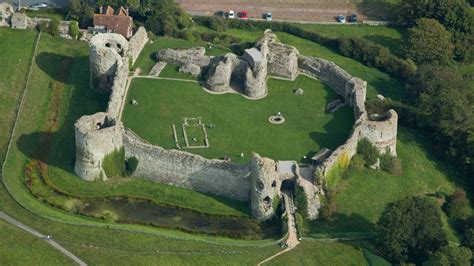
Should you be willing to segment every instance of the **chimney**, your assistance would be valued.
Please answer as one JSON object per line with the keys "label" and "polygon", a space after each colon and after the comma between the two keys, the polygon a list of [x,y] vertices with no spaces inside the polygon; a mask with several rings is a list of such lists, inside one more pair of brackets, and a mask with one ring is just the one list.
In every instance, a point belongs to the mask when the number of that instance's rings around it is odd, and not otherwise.
{"label": "chimney", "polygon": [[126,16],[129,16],[129,10],[128,5],[125,9]]}
{"label": "chimney", "polygon": [[99,9],[99,14],[102,14],[103,12],[103,6],[100,6]]}

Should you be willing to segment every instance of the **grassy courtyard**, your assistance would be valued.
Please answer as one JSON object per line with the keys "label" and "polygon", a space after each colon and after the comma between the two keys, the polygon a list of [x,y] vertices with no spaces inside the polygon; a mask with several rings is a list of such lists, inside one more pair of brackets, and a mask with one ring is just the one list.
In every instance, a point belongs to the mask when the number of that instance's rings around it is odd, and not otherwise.
{"label": "grassy courtyard", "polygon": [[[134,79],[129,91],[128,100],[136,99],[139,106],[126,105],[123,116],[124,124],[144,139],[168,149],[176,148],[173,136],[172,125],[176,126],[178,135],[182,134],[181,126],[185,117],[201,117],[204,125],[215,124],[215,128],[207,128],[210,148],[183,149],[210,158],[221,158],[228,156],[234,160],[243,163],[247,162],[250,154],[254,151],[264,156],[279,160],[300,160],[305,156],[310,156],[323,147],[333,149],[344,142],[353,124],[353,116],[351,108],[344,108],[333,114],[325,114],[324,110],[327,103],[337,98],[336,93],[320,82],[304,76],[299,76],[294,82],[270,79],[268,83],[269,95],[261,100],[249,100],[237,94],[214,95],[206,92],[196,83],[142,78]],[[281,111],[287,121],[281,125],[271,124],[267,118]],[[297,88],[304,88],[304,96],[297,96],[292,92]],[[244,158],[240,158],[240,153],[244,153]],[[183,148],[185,142],[179,142]]]}

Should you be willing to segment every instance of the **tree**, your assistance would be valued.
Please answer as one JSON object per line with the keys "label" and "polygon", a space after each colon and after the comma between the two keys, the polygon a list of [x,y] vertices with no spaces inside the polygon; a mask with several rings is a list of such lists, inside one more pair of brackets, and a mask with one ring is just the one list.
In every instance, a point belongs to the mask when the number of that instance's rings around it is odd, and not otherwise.
{"label": "tree", "polygon": [[76,0],[72,0],[69,2],[68,15],[69,19],[73,20],[78,21],[80,26],[84,28],[90,25],[94,12],[94,8],[88,5],[87,1]]}
{"label": "tree", "polygon": [[59,36],[59,24],[60,24],[59,20],[55,19],[51,19],[48,26],[48,33],[55,37]]}
{"label": "tree", "polygon": [[469,206],[469,202],[463,189],[459,188],[456,188],[452,195],[448,197],[447,201],[444,207],[444,209],[447,214],[450,218],[464,218],[470,215],[471,211]]}
{"label": "tree", "polygon": [[78,23],[77,21],[71,21],[69,25],[69,33],[73,39],[77,39],[80,33]]}
{"label": "tree", "polygon": [[365,166],[369,167],[375,164],[375,162],[376,164],[380,154],[378,150],[367,138],[362,138],[358,143],[357,149],[357,153],[361,155],[365,163]]}
{"label": "tree", "polygon": [[466,46],[472,38],[471,36],[474,32],[474,14],[466,0],[402,0],[398,6],[398,16],[397,21],[399,25],[410,27],[414,26],[417,20],[423,18],[431,18],[439,21],[448,31],[452,33],[452,41],[455,45],[455,51],[456,59],[461,61],[468,62],[473,59],[472,56],[472,49]]}
{"label": "tree", "polygon": [[146,28],[151,31],[158,35],[178,36],[179,33],[187,29],[193,25],[193,22],[190,16],[185,13],[174,1],[170,0],[159,0],[152,3],[151,11],[147,13],[147,18],[145,24]]}
{"label": "tree", "polygon": [[407,41],[405,47],[405,54],[417,64],[447,64],[453,57],[453,45],[451,42],[451,34],[437,21],[433,19],[418,19],[415,27],[409,29]]}
{"label": "tree", "polygon": [[443,266],[447,265],[460,266],[467,266],[471,265],[471,260],[472,254],[471,250],[465,247],[458,247],[453,245],[449,245],[445,246],[431,256],[429,260],[424,263],[423,262],[423,266]]}
{"label": "tree", "polygon": [[393,263],[403,263],[407,262],[420,264],[427,260],[430,254],[436,252],[442,247],[447,244],[447,237],[442,227],[442,223],[438,207],[429,199],[417,197],[413,197],[400,200],[390,204],[386,207],[379,219],[376,226],[377,237],[376,240],[382,254]]}

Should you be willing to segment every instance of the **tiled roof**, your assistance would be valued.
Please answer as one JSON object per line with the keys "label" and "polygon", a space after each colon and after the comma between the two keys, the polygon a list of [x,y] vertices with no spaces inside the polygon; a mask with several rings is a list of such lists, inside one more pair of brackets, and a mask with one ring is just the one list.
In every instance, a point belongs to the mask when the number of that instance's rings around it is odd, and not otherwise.
{"label": "tiled roof", "polygon": [[113,7],[108,6],[103,14],[94,14],[93,21],[94,26],[105,26],[107,29],[112,31],[112,32],[120,34],[127,38],[131,36],[131,31],[133,23],[133,19],[127,15],[127,11],[122,7],[118,10],[118,14],[116,16]]}

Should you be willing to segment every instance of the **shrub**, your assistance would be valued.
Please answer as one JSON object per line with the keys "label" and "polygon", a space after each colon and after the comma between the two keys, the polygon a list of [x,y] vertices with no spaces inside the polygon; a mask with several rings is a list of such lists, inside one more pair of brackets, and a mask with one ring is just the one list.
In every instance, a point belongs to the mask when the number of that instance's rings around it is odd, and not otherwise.
{"label": "shrub", "polygon": [[136,157],[131,157],[127,159],[125,163],[125,172],[124,172],[126,176],[130,176],[134,173],[138,166],[139,161],[138,160]]}
{"label": "shrub", "polygon": [[400,176],[402,172],[402,168],[400,160],[397,157],[391,156],[389,152],[385,152],[380,158],[380,168],[384,171],[392,175],[396,176]]}
{"label": "shrub", "polygon": [[102,166],[106,175],[108,178],[113,177],[122,176],[123,172],[124,174],[125,166],[124,149],[122,148],[118,150],[116,150],[106,156],[103,161]]}
{"label": "shrub", "polygon": [[59,24],[60,24],[59,20],[55,19],[51,19],[49,23],[48,29],[48,33],[53,36],[55,37],[59,36]]}
{"label": "shrub", "polygon": [[296,206],[298,211],[303,217],[307,217],[308,216],[307,207],[308,209],[307,200],[307,196],[304,190],[299,184],[295,184],[295,192],[294,190],[295,198],[295,206]]}
{"label": "shrub", "polygon": [[69,25],[69,33],[73,39],[77,39],[79,36],[80,32],[79,28],[78,23],[77,21],[71,21]]}
{"label": "shrub", "polygon": [[357,154],[353,156],[350,162],[349,169],[352,170],[358,171],[364,169],[365,165],[365,162],[363,158],[360,154]]}
{"label": "shrub", "polygon": [[361,155],[365,163],[365,166],[369,167],[377,163],[377,161],[379,157],[379,152],[377,148],[366,138],[362,138],[358,143],[357,149],[357,153]]}
{"label": "shrub", "polygon": [[41,21],[38,25],[37,23],[37,30],[41,32],[47,32],[48,30],[48,22],[45,21]]}
{"label": "shrub", "polygon": [[449,217],[452,218],[464,218],[470,215],[471,211],[469,206],[469,202],[463,189],[458,187],[459,188],[456,188],[452,195],[449,196],[445,205],[444,206],[444,210]]}
{"label": "shrub", "polygon": [[322,207],[320,211],[320,218],[324,220],[328,220],[329,219],[337,212],[336,199],[336,194],[334,190],[328,190],[330,191],[326,191],[326,195],[322,201]]}
{"label": "shrub", "polygon": [[430,200],[426,198],[414,197],[400,200],[396,202],[389,204],[382,213],[377,223],[376,228],[377,235],[376,242],[382,254],[393,263],[397,264],[402,263],[413,263],[420,264],[427,260],[431,254],[436,252],[448,243],[446,234],[443,228],[443,223],[440,216],[439,208]]}
{"label": "shrub", "polygon": [[424,263],[423,262],[423,266],[431,266],[440,265],[438,266],[446,265],[450,265],[467,266],[471,265],[471,260],[472,254],[471,250],[465,247],[460,247],[453,245],[444,246],[444,247],[432,255],[429,260]]}

